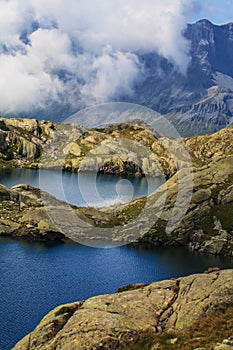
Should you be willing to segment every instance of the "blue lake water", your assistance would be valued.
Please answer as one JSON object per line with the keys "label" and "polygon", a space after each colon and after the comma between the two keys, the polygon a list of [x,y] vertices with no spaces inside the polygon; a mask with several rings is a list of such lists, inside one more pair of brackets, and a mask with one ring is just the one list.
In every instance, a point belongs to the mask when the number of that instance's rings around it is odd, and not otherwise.
{"label": "blue lake water", "polygon": [[159,186],[164,182],[160,179],[144,178],[127,178],[122,176],[106,175],[97,175],[90,173],[84,173],[78,174],[61,172],[49,170],[13,169],[0,169],[0,183],[8,187],[23,183],[40,188],[48,192],[57,198],[79,206],[105,206],[121,202],[126,202],[138,197],[150,194]]}
{"label": "blue lake water", "polygon": [[134,248],[126,246],[108,249],[93,248],[74,244],[55,244],[37,243],[0,238],[0,291],[1,295],[0,302],[0,350],[8,350],[20,339],[33,329],[44,315],[59,304],[80,300],[96,295],[115,292],[121,286],[140,282],[147,283],[168,278],[181,276],[197,272],[202,272],[210,266],[219,266],[223,268],[232,267],[232,259],[201,255],[180,248],[158,249]]}
{"label": "blue lake water", "polygon": [[[96,295],[115,292],[119,287],[132,283],[147,283],[197,272],[202,272],[209,267],[216,266],[223,268],[230,268],[233,264],[233,259],[198,254],[182,248],[166,248],[118,247],[109,249],[88,247],[72,243],[59,244],[55,243],[40,243],[0,238],[0,350],[10,350],[16,342],[33,329],[45,314],[58,305],[84,299]],[[12,169],[0,170],[0,183],[10,186],[20,183],[28,183],[34,186],[43,188],[57,197],[79,205],[105,205],[119,201],[126,201],[133,197],[144,195],[153,191],[160,183],[155,181],[143,179],[126,179],[122,177],[102,176],[96,178],[91,175],[82,175],[82,179],[75,174],[64,174],[51,171],[40,171]],[[80,179],[81,186],[76,185]]]}

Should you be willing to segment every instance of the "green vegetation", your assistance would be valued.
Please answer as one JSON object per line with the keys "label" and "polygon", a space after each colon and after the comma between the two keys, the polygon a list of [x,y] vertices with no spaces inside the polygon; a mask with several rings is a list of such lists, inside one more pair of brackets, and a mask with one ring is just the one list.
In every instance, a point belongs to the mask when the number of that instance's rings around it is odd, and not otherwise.
{"label": "green vegetation", "polygon": [[166,332],[160,335],[155,337],[154,343],[157,347],[153,349],[166,350],[188,350],[200,348],[204,348],[207,350],[212,350],[216,344],[232,336],[233,322],[233,307],[230,306],[226,308],[227,309],[215,311],[212,315],[203,317],[196,322],[184,332],[178,332],[168,333]]}

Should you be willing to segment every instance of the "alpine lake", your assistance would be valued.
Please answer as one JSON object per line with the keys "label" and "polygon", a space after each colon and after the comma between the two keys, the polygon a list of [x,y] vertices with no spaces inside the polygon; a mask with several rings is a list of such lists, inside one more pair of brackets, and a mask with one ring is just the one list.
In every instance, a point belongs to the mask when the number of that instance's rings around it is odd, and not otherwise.
{"label": "alpine lake", "polygon": [[[116,292],[118,288],[129,284],[146,283],[202,272],[210,267],[230,268],[233,264],[233,259],[225,257],[206,255],[201,255],[184,248],[151,248],[140,246],[133,247],[126,246],[107,248],[95,248],[74,243],[40,242],[32,242],[2,237],[0,241],[0,290],[1,294],[0,305],[0,350],[9,350],[23,337],[34,329],[45,314],[58,305],[88,298],[96,295],[112,293]],[[143,178],[129,178],[109,175],[75,174],[44,170],[14,169],[0,169],[0,183],[8,187],[21,183],[25,183],[43,189],[58,198],[79,206],[107,206],[115,203],[126,202],[133,198],[143,196],[152,192],[160,185],[162,181]]]}

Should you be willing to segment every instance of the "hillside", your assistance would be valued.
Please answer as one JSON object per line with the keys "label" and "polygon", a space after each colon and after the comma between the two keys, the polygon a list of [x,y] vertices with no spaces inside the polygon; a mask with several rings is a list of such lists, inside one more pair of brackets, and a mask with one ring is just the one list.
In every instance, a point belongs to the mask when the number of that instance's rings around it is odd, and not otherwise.
{"label": "hillside", "polygon": [[[142,72],[134,83],[130,96],[121,92],[109,100],[108,98],[103,102],[133,102],[150,108],[166,116],[177,129],[182,136],[189,136],[215,132],[230,125],[233,119],[233,66],[232,62],[233,52],[233,22],[223,25],[215,25],[205,19],[192,24],[188,24],[184,35],[190,42],[190,63],[186,74],[181,74],[175,65],[154,51],[147,54],[135,53],[142,68]],[[76,91],[76,105],[71,105],[67,102],[47,101],[46,107],[35,108],[27,113],[21,113],[19,117],[27,117],[46,118],[55,122],[64,120],[81,108],[78,91]],[[69,76],[69,72],[57,70],[58,79]]]}
{"label": "hillside", "polygon": [[[233,223],[232,219],[233,191],[232,183],[233,165],[232,142],[233,126],[223,130],[215,134],[175,140],[161,137],[146,126],[139,123],[133,124],[120,124],[97,130],[88,130],[76,125],[66,125],[17,119],[1,120],[2,154],[11,154],[10,160],[2,159],[3,166],[50,167],[68,171],[88,171],[139,176],[164,176],[168,181],[147,198],[143,197],[129,203],[99,209],[93,208],[79,208],[67,205],[44,193],[25,185],[16,186],[10,190],[1,186],[1,234],[36,239],[61,239],[68,238],[86,244],[105,244],[111,242],[115,244],[142,243],[157,246],[185,246],[204,253],[232,255],[233,245]],[[189,152],[183,153],[184,144]],[[38,153],[30,153],[31,150],[38,150]]]}
{"label": "hillside", "polygon": [[111,126],[100,129],[88,129],[76,124],[63,124],[44,121],[38,121],[34,119],[0,118],[0,163],[2,167],[56,168],[68,171],[89,171],[118,174],[156,176],[164,176],[168,178],[175,174],[177,170],[189,166],[199,167],[219,158],[233,154],[232,140],[233,136],[233,126],[222,130],[215,134],[174,140],[160,135],[149,126],[138,120]]}
{"label": "hillside", "polygon": [[155,54],[146,55],[142,57],[144,63],[146,68],[146,79],[137,87],[136,92],[132,101],[151,108],[162,114],[167,116],[172,123],[176,126],[181,135],[187,136],[208,133],[212,133],[231,124],[233,119],[233,66],[232,62],[233,52],[233,23],[219,26],[213,24],[207,20],[201,20],[196,23],[188,25],[185,36],[191,42],[191,60],[186,76],[182,75],[169,63],[164,59]]}

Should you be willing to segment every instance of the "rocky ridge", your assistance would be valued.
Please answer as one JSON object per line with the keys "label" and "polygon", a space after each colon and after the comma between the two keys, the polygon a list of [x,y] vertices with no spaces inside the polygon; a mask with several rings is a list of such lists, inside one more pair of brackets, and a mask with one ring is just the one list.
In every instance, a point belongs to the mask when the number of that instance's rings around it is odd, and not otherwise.
{"label": "rocky ridge", "polygon": [[[11,190],[0,184],[0,236],[23,237],[35,240],[60,240],[66,237],[57,229],[50,219],[48,214],[45,209],[41,197],[41,192],[39,189],[33,188],[28,185],[22,185],[14,186]],[[55,202],[56,202],[55,198],[51,197]],[[50,197],[48,194],[45,195]],[[59,204],[58,200],[57,204]]]}
{"label": "rocky ridge", "polygon": [[[222,324],[227,311],[233,304],[233,270],[219,271],[215,269],[206,274],[198,274],[166,281],[156,282],[146,286],[140,286],[136,289],[111,295],[98,296],[82,301],[60,306],[46,315],[33,332],[20,341],[13,350],[36,350],[75,349],[79,350],[104,349],[146,350],[165,349],[197,349],[197,343],[199,348],[206,349],[221,348],[217,341],[223,341],[215,330],[216,335],[205,334],[205,336],[188,339],[184,342],[186,332],[190,332],[192,326],[204,319],[210,323],[211,318],[214,319],[214,314],[219,312]],[[230,329],[223,335],[231,336]],[[165,336],[165,344],[160,340]],[[230,344],[230,340],[225,340],[225,344]],[[193,333],[195,336],[195,328],[192,328]]]}
{"label": "rocky ridge", "polygon": [[190,58],[191,62],[185,75],[179,73],[177,69],[169,62],[155,53],[147,54],[141,57],[141,61],[145,64],[145,80],[138,84],[134,95],[132,101],[143,105],[149,107],[166,116],[177,129],[182,136],[191,136],[215,132],[231,124],[233,119],[233,68],[232,64],[233,46],[233,26],[232,22],[224,25],[214,25],[209,21],[205,19],[188,25],[184,35],[190,42]]}
{"label": "rocky ridge", "polygon": [[123,123],[100,129],[88,129],[76,124],[63,124],[27,119],[13,119],[0,118],[0,163],[2,167],[55,168],[74,172],[89,171],[101,173],[122,174],[137,176],[170,177],[175,174],[177,170],[189,166],[190,161],[195,168],[209,163],[213,159],[233,154],[233,146],[231,141],[233,137],[233,126],[222,130],[216,134],[180,139],[172,139],[159,135],[148,126],[137,120],[131,123]]}

